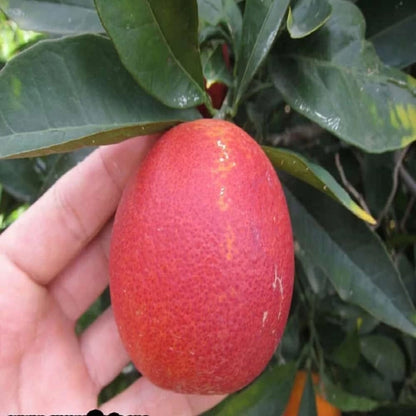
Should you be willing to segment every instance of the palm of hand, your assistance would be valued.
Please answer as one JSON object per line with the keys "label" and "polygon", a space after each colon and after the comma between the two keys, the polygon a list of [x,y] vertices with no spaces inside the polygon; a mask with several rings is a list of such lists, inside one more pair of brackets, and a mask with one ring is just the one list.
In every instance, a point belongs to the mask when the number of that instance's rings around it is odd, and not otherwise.
{"label": "palm of hand", "polygon": [[[99,391],[114,378],[128,362],[128,357],[119,338],[111,309],[107,310],[78,337],[74,329],[76,321],[108,285],[107,259],[111,229],[111,219],[126,181],[154,141],[150,137],[136,139],[97,150],[83,162],[63,177],[14,224],[0,236],[0,391],[7,393],[0,401],[0,413],[84,413],[96,407]],[[219,402],[223,396],[186,396],[163,390],[152,384],[143,376],[126,390],[102,406],[103,412],[138,413],[156,415],[185,415],[198,414]]]}

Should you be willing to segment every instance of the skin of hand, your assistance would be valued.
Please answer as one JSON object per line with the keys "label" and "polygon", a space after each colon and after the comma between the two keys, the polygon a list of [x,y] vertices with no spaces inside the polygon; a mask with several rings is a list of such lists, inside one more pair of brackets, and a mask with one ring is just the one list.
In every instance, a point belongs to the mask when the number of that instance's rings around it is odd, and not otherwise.
{"label": "skin of hand", "polygon": [[[97,407],[97,398],[101,389],[117,376],[129,360],[118,334],[111,308],[107,310],[78,337],[75,332],[76,321],[103,291],[108,284],[108,255],[113,216],[123,188],[157,137],[146,136],[99,148],[78,165],[62,177],[12,225],[0,237],[0,393],[0,414],[46,414],[55,413],[68,414],[85,413]],[[161,389],[142,377],[117,396],[102,405],[100,409],[106,414],[115,411],[122,414],[175,415],[197,415],[220,402],[225,396],[183,395]]]}

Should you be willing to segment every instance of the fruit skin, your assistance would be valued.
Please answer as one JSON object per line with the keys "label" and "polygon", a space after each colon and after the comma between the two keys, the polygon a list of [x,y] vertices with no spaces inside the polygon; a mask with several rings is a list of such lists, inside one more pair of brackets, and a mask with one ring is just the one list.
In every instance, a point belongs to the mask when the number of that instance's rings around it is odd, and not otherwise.
{"label": "fruit skin", "polygon": [[[298,416],[300,404],[306,380],[307,375],[306,371],[302,371],[297,372],[292,390],[287,407],[283,416]],[[320,394],[316,393],[315,396],[317,412],[317,416],[341,416],[341,411],[335,407],[323,398]],[[319,377],[317,373],[312,373],[312,379],[315,386],[319,384]]]}
{"label": "fruit skin", "polygon": [[231,393],[247,385],[266,367],[281,337],[287,320],[293,288],[294,256],[291,225],[284,195],[275,171],[259,145],[240,128],[228,122],[210,119],[204,119],[177,125],[162,136],[153,148],[124,192],[115,217],[110,254],[110,285],[113,310],[121,338],[133,362],[140,372],[158,386],[182,393],[214,394]]}

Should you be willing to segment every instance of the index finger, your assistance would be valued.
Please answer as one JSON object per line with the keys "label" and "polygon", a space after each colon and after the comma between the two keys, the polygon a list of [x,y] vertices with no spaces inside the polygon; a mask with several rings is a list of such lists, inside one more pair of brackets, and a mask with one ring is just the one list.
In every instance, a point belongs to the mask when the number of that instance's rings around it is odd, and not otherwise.
{"label": "index finger", "polygon": [[99,231],[114,213],[126,182],[154,142],[157,136],[145,136],[131,139],[119,144],[102,147],[96,150],[82,162],[66,174],[22,215],[23,216],[0,236],[0,252],[8,257],[17,266],[39,284],[48,284],[68,263]]}

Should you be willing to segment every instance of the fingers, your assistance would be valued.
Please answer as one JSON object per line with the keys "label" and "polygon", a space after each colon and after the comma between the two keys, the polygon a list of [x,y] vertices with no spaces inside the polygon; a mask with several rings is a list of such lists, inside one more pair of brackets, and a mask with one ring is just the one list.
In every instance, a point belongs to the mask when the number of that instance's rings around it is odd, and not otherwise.
{"label": "fingers", "polygon": [[109,279],[108,268],[108,260],[109,248],[111,236],[112,221],[104,227],[100,233],[64,270],[58,277],[51,282],[49,289],[51,294],[56,300],[62,310],[69,319],[73,321],[77,320],[97,298],[104,290],[108,284]]}
{"label": "fingers", "polygon": [[[142,377],[123,392],[102,406],[105,415],[115,411],[121,414],[148,414],[153,416],[160,415],[197,415],[219,403],[226,396],[222,395],[183,395],[162,389],[149,382],[146,378]],[[130,360],[122,344],[118,334],[112,311],[109,307],[83,334],[80,340],[81,351],[91,378],[97,387],[97,392],[115,378]]]}
{"label": "fingers", "polygon": [[122,191],[128,179],[145,155],[155,140],[155,136],[147,136],[125,141],[120,144],[102,147],[97,150],[81,163],[65,175],[32,206],[21,218],[0,236],[0,250],[23,271],[39,284],[48,284],[67,264],[96,234],[108,220],[115,210]]}
{"label": "fingers", "polygon": [[121,414],[146,414],[154,416],[177,415],[185,416],[198,415],[203,412],[214,406],[227,396],[221,395],[184,395],[161,389],[153,384],[147,379],[143,377],[134,383],[127,389],[109,401],[103,404],[101,409],[105,415],[115,411]]}
{"label": "fingers", "polygon": [[85,330],[80,339],[80,348],[91,378],[97,386],[97,391],[104,387],[118,375],[125,365],[129,362],[129,358],[121,342],[111,307],[101,315]]}

